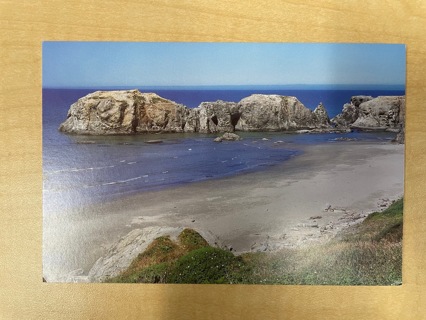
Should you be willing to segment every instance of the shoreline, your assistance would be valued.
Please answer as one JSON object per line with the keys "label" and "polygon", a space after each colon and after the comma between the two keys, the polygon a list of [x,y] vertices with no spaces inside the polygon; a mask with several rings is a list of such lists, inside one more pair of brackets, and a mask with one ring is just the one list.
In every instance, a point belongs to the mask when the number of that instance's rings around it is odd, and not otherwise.
{"label": "shoreline", "polygon": [[[92,208],[85,208],[77,215],[54,215],[44,218],[44,275],[48,281],[87,281],[90,268],[98,261],[98,270],[106,270],[107,261],[111,266],[121,260],[120,268],[139,252],[154,238],[166,234],[173,235],[186,227],[197,230],[212,244],[230,249],[237,254],[250,251],[275,251],[285,247],[296,247],[325,241],[349,226],[360,221],[371,212],[383,209],[403,194],[403,171],[404,145],[385,143],[353,142],[337,142],[304,147],[304,154],[270,169],[216,180],[204,181],[155,192],[147,192],[130,196]],[[92,276],[100,273],[92,270]],[[58,265],[64,269],[57,271]],[[67,250],[57,253],[62,248]]]}

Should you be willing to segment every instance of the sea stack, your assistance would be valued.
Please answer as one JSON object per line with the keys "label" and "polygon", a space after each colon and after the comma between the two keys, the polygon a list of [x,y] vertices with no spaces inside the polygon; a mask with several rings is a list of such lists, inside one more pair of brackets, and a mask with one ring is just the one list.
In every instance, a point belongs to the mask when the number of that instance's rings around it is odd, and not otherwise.
{"label": "sea stack", "polygon": [[66,121],[60,125],[59,130],[63,132],[81,134],[105,135],[142,133],[153,132],[183,132],[185,123],[184,118],[186,109],[184,106],[163,98],[153,93],[142,93],[137,90],[129,90],[127,91],[97,91],[81,98],[70,107]]}
{"label": "sea stack", "polygon": [[405,96],[380,96],[375,98],[368,96],[355,96],[351,98],[351,102],[344,105],[342,112],[332,119],[330,122],[338,128],[347,128],[365,130],[384,130],[398,133],[395,141],[399,143],[404,143],[405,128]]}
{"label": "sea stack", "polygon": [[241,100],[238,104],[241,116],[236,126],[236,130],[243,131],[281,131],[322,128],[325,124],[322,119],[319,119],[315,113],[303,105],[296,97],[275,95],[269,95],[255,94]]}

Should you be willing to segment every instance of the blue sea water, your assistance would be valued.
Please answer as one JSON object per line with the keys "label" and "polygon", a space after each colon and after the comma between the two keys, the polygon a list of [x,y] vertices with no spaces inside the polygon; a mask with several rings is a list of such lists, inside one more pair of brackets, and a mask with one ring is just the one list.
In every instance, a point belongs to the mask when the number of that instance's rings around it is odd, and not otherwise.
{"label": "blue sea water", "polygon": [[[95,136],[67,135],[58,131],[59,124],[65,120],[69,106],[79,98],[96,90],[92,89],[43,89],[43,190],[45,211],[54,210],[62,206],[77,206],[109,200],[132,193],[159,189],[192,182],[218,178],[267,168],[279,164],[300,154],[301,150],[297,146],[303,144],[328,143],[339,137],[351,137],[360,140],[384,140],[393,138],[394,134],[388,133],[354,132],[347,134],[318,134],[312,135],[277,133],[241,133],[244,140],[230,143],[213,143],[215,135],[199,134],[169,134],[151,135],[113,136]],[[205,101],[225,100],[236,102],[254,93],[290,95],[295,96],[307,107],[313,109],[322,101],[331,117],[341,112],[343,104],[350,101],[351,96],[360,94],[376,96],[381,95],[403,95],[405,91],[373,90],[270,90],[265,89],[211,90],[196,90],[154,89],[149,92],[155,92],[161,96],[193,108]],[[165,142],[159,144],[149,144],[145,141],[160,138]]]}

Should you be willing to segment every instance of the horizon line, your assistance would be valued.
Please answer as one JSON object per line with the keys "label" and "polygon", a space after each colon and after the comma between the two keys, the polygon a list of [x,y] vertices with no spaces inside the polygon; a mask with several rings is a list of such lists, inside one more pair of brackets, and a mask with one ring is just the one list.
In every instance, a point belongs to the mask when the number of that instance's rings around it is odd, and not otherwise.
{"label": "horizon line", "polygon": [[338,90],[340,88],[349,88],[354,87],[354,89],[366,88],[387,88],[384,90],[406,90],[406,85],[404,84],[269,84],[247,85],[238,85],[234,84],[230,85],[158,85],[101,85],[97,86],[93,85],[89,86],[42,86],[42,89],[111,89],[115,88],[120,89],[125,88],[134,89],[145,88],[168,89],[176,88],[177,89],[206,89],[233,88],[264,88],[287,89],[319,88],[333,88]]}

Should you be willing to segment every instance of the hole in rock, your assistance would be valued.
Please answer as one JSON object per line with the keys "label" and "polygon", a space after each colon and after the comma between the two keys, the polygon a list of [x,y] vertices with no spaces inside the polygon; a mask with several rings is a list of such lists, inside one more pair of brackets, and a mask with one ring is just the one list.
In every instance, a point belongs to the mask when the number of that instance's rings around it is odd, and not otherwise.
{"label": "hole in rock", "polygon": [[231,124],[234,128],[235,131],[235,127],[240,119],[241,115],[241,113],[233,113],[235,114],[231,114],[230,119],[231,117]]}
{"label": "hole in rock", "polygon": [[211,119],[216,126],[218,125],[218,119],[216,115],[213,115],[211,118]]}

